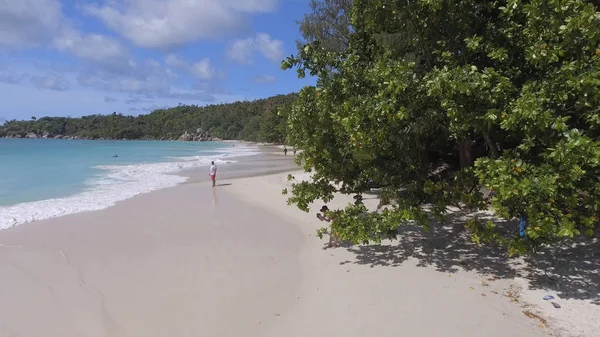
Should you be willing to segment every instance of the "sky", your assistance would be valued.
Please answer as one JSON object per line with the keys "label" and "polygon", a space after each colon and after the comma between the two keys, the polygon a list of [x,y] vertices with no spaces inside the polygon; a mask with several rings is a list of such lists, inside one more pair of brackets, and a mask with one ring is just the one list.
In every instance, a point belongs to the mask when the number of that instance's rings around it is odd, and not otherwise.
{"label": "sky", "polygon": [[187,104],[203,105],[261,98],[297,91],[305,85],[314,85],[314,79],[297,79],[295,70],[281,71],[281,60],[295,52],[299,31],[296,23],[309,9],[307,0],[0,0],[0,121],[48,116],[76,116],[117,112],[127,115],[145,114],[155,109]]}

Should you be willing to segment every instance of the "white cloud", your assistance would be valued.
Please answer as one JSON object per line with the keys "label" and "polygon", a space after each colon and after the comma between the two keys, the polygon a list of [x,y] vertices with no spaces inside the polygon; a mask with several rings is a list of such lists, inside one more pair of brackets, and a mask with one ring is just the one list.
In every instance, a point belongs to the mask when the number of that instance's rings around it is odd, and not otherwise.
{"label": "white cloud", "polygon": [[61,9],[61,3],[57,0],[0,0],[0,48],[25,48],[38,46],[47,42],[59,31],[62,26],[62,21],[63,17]]}
{"label": "white cloud", "polygon": [[268,59],[275,62],[280,62],[283,57],[283,42],[280,40],[275,40],[271,38],[268,34],[262,33],[257,35],[255,39],[256,41],[258,51],[261,53]]}
{"label": "white cloud", "polygon": [[103,5],[84,5],[85,12],[99,18],[110,28],[139,46],[158,49],[168,49],[182,45],[187,42],[220,37],[239,31],[245,26],[249,14],[271,12],[275,11],[278,0],[135,0],[123,1],[105,0]]}
{"label": "white cloud", "polygon": [[0,49],[21,48],[50,46],[62,52],[68,53],[76,57],[90,61],[105,63],[110,63],[128,57],[128,51],[117,40],[99,34],[89,33],[83,33],[73,28],[69,19],[63,14],[60,1],[56,0],[0,0]]}
{"label": "white cloud", "polygon": [[243,64],[251,64],[253,61],[252,56],[257,52],[261,53],[266,58],[274,62],[279,62],[283,57],[283,41],[274,39],[269,35],[265,33],[260,33],[255,35],[257,36],[236,40],[231,43],[228,49],[227,54],[230,59]]}
{"label": "white cloud", "polygon": [[175,68],[179,68],[186,67],[187,63],[176,55],[174,54],[167,54],[165,58],[165,64],[171,67]]}
{"label": "white cloud", "polygon": [[111,92],[124,92],[137,93],[160,92],[168,91],[170,87],[168,83],[161,81],[160,78],[151,76],[144,78],[139,78],[133,75],[119,76],[112,74],[98,71],[100,72],[91,72],[82,74],[78,77],[78,81],[81,85]]}
{"label": "white cloud", "polygon": [[[62,11],[61,0],[0,0],[0,52],[17,48],[51,48],[82,60],[63,67],[53,59],[46,62],[40,59],[0,70],[0,86],[23,92],[40,92],[39,96],[48,99],[65,99],[70,93],[85,94],[93,105],[103,101],[125,106],[130,94],[159,102],[187,101],[212,102],[218,98],[225,101],[230,94],[228,90],[214,85],[213,80],[221,77],[209,58],[187,61],[174,54],[166,55],[163,65],[155,60],[137,60],[122,43],[120,37],[112,37],[82,30]],[[111,28],[140,46],[162,48],[204,38],[212,38],[229,34],[244,25],[250,14],[274,10],[278,0],[94,0],[95,5],[82,6],[90,13],[96,15]],[[177,80],[177,70],[206,83],[201,86],[195,84],[187,90],[173,85],[191,85],[184,80]],[[112,13],[117,20],[113,22],[131,31],[121,31],[109,23]],[[20,106],[14,99],[0,104]],[[23,63],[15,60],[10,62]]]}
{"label": "white cloud", "polygon": [[24,73],[17,73],[13,71],[6,71],[8,72],[0,73],[0,83],[13,84],[19,84],[29,77],[29,75]]}
{"label": "white cloud", "polygon": [[[122,93],[129,93],[130,97],[122,101],[127,104],[154,103],[154,99],[160,99],[211,102],[216,100],[214,93],[207,90],[202,90],[188,91],[175,88],[170,81],[171,75],[169,69],[165,69],[156,61],[151,59],[141,63],[131,62],[126,65],[128,66],[111,71],[101,67],[92,68],[77,77],[79,84],[88,87],[99,89],[105,92]],[[198,77],[209,78],[213,76],[214,72],[207,58],[195,64],[191,65],[186,62],[182,65],[194,71]]]}
{"label": "white cloud", "polygon": [[252,56],[254,52],[254,38],[247,38],[245,39],[238,39],[231,43],[227,52],[227,55],[230,59],[243,64],[252,64]]}
{"label": "white cloud", "polygon": [[214,70],[210,64],[210,60],[207,58],[205,58],[200,61],[192,65],[191,70],[192,68],[192,73],[197,77],[201,79],[210,79],[215,75],[215,71]]}
{"label": "white cloud", "polygon": [[276,80],[277,79],[273,76],[267,75],[263,75],[261,76],[257,76],[253,78],[254,82],[259,83],[274,83]]}
{"label": "white cloud", "polygon": [[153,98],[153,95],[141,95],[143,96],[136,95],[132,95],[131,98],[128,99],[124,101],[127,104],[147,103],[151,103],[155,102],[151,99],[147,99],[149,98]]}
{"label": "white cloud", "polygon": [[110,62],[116,60],[122,60],[128,57],[128,53],[125,47],[115,40],[105,36],[97,34],[84,34],[72,29],[65,29],[53,42],[53,46],[60,51],[67,52],[77,57],[88,60],[99,62]]}
{"label": "white cloud", "polygon": [[168,92],[170,88],[169,75],[165,69],[160,64],[154,60],[148,60],[139,63],[131,60],[102,67],[90,67],[82,72],[78,77],[79,84],[87,87],[91,87],[111,92],[140,93],[145,93]]}
{"label": "white cloud", "polygon": [[32,83],[34,84],[36,88],[41,89],[47,89],[51,90],[64,91],[69,88],[69,83],[67,79],[63,76],[58,74],[49,74],[44,76],[35,76],[31,78]]}
{"label": "white cloud", "polygon": [[[174,68],[184,70],[196,77],[203,80],[207,80],[215,77],[217,73],[212,65],[209,58],[204,58],[197,62],[192,64],[182,59],[174,54],[168,54],[165,58],[165,64]],[[174,76],[175,74],[169,69],[167,70]]]}

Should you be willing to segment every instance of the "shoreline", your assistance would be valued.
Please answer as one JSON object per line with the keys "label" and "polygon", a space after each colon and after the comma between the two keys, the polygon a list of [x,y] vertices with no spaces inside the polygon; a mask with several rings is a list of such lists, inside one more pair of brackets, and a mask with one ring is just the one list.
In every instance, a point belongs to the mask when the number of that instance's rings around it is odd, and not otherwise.
{"label": "shoreline", "polygon": [[55,140],[60,141],[64,140],[69,141],[118,141],[129,142],[136,141],[171,142],[181,142],[185,143],[200,142],[226,142],[230,143],[237,142],[243,142],[236,140],[223,140],[219,139],[203,140],[195,140],[189,141],[177,139],[111,139],[89,138],[54,138],[32,137],[0,137],[0,139],[19,139],[23,140],[27,139],[32,140]]}
{"label": "shoreline", "polygon": [[[74,214],[15,227],[0,232],[0,269],[5,287],[0,288],[0,334],[17,334],[21,336],[177,336],[202,335],[209,331],[211,336],[232,336],[255,330],[258,337],[262,323],[274,319],[274,309],[280,310],[301,278],[301,270],[295,253],[302,244],[303,237],[289,230],[294,226],[282,226],[269,215],[254,209],[203,183],[181,185],[132,198],[104,210]],[[252,222],[252,227],[241,231],[237,223]],[[236,316],[236,325],[229,324],[231,315]],[[265,309],[256,311],[256,305]],[[161,207],[148,207],[153,204]]]}
{"label": "shoreline", "polygon": [[[22,225],[0,231],[0,269],[6,286],[0,288],[0,334],[75,336],[183,336],[196,335],[219,336],[320,336],[343,335],[360,337],[367,334],[395,337],[401,331],[408,336],[515,336],[532,337],[545,336],[592,337],[598,324],[594,321],[600,306],[590,306],[587,301],[557,298],[563,309],[547,309],[550,303],[540,299],[547,292],[538,285],[532,290],[530,281],[512,272],[516,260],[506,260],[488,247],[477,248],[452,231],[441,228],[429,234],[410,226],[404,228],[399,242],[385,242],[381,245],[343,247],[323,250],[326,239],[318,240],[314,231],[322,225],[313,214],[322,204],[314,203],[309,214],[287,205],[281,190],[287,186],[286,175],[291,172],[300,181],[308,176],[275,147],[265,146],[259,155],[248,156],[234,164],[220,166],[216,189],[210,187],[207,174],[202,167],[179,172],[188,180],[175,186],[135,196],[103,210],[78,213]],[[352,196],[338,196],[327,205],[336,208],[353,201]],[[368,207],[376,206],[376,199],[364,198]]]}
{"label": "shoreline", "polygon": [[42,140],[63,140],[90,141],[128,141],[126,142],[135,141],[145,141],[168,142],[184,142],[182,143],[209,142],[234,143],[257,145],[262,146],[282,146],[285,144],[256,141],[251,141],[231,139],[218,139],[192,140],[170,139],[117,139],[95,138],[67,138],[71,136],[64,136],[61,138],[27,137],[8,137],[0,137],[0,139],[20,139],[24,140],[26,139],[35,140],[33,139]]}
{"label": "shoreline", "polygon": [[[112,207],[125,200],[144,194],[185,183],[191,178],[186,173],[209,166],[210,161],[206,162],[199,159],[190,161],[185,160],[159,161],[147,163],[143,162],[131,164],[110,164],[109,161],[96,167],[102,169],[97,173],[100,177],[124,173],[119,171],[126,170],[128,180],[121,183],[129,185],[141,185],[134,189],[121,185],[126,188],[123,193],[109,192],[104,185],[86,185],[88,180],[80,182],[78,191],[72,194],[63,195],[42,199],[27,200],[7,205],[0,205],[0,230],[29,223],[82,212],[96,211]],[[232,154],[226,155],[230,151],[226,145],[219,149],[225,156],[219,155],[213,159],[224,167],[237,164],[249,156],[262,155],[259,146],[253,147],[239,147],[240,151],[236,152],[235,147]],[[153,181],[152,186],[145,186],[145,182],[150,179]],[[247,148],[254,152],[249,155],[245,152]],[[85,179],[93,180],[98,178],[93,176]],[[157,180],[155,176],[163,176],[163,179]],[[98,205],[93,200],[103,200]],[[116,181],[109,185],[116,188]],[[73,203],[77,199],[81,203]],[[208,156],[205,157],[204,161],[208,160]],[[140,175],[138,180],[135,175]],[[133,173],[127,172],[133,169]],[[101,194],[98,199],[97,193]],[[236,142],[226,142],[230,144]],[[146,175],[155,175],[151,177]]]}

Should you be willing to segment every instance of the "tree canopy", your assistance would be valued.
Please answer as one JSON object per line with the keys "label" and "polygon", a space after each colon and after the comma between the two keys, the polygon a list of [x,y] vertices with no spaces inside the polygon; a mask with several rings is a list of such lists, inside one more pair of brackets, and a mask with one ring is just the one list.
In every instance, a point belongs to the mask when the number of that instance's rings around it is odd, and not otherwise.
{"label": "tree canopy", "polygon": [[[304,15],[302,20],[297,22],[302,36],[306,42],[311,43],[319,40],[321,47],[331,51],[342,51],[348,46],[350,33],[352,29],[350,19],[350,12],[352,8],[353,0],[311,0],[309,4],[311,12]],[[303,43],[299,41],[299,47]]]}
{"label": "tree canopy", "polygon": [[291,104],[296,98],[297,94],[287,94],[258,100],[203,106],[204,107],[183,105],[172,108],[156,110],[147,115],[133,116],[125,116],[116,112],[109,115],[89,115],[78,118],[60,117],[33,117],[27,121],[10,120],[0,126],[0,137],[23,137],[30,133],[41,135],[45,134],[63,136],[73,136],[90,139],[149,139],[164,140],[177,139],[185,132],[194,133],[197,129],[201,129],[213,137],[223,139],[234,139],[254,141],[282,142],[285,138],[286,120],[278,116],[279,110],[283,106]]}
{"label": "tree canopy", "polygon": [[[581,235],[593,236],[597,230],[600,213],[600,6],[598,1],[572,0],[416,0],[353,0],[351,12],[351,29],[348,33],[348,47],[343,49],[326,48],[321,40],[315,38],[299,48],[298,54],[283,61],[282,69],[296,68],[300,78],[308,74],[319,77],[316,86],[304,87],[288,113],[289,143],[303,149],[298,159],[307,171],[315,171],[311,181],[293,184],[289,201],[304,210],[316,199],[330,200],[335,191],[356,196],[356,203],[336,212],[335,230],[343,238],[359,244],[395,236],[398,225],[412,221],[428,227],[434,219],[445,219],[453,207],[471,212],[491,208],[502,219],[525,218],[528,224],[525,238],[519,237],[517,230],[500,221],[482,221],[473,215],[466,223],[475,241],[505,243],[511,253],[525,252],[534,246]],[[392,205],[377,213],[367,213],[361,198],[374,181],[384,185],[382,201],[389,201]]]}

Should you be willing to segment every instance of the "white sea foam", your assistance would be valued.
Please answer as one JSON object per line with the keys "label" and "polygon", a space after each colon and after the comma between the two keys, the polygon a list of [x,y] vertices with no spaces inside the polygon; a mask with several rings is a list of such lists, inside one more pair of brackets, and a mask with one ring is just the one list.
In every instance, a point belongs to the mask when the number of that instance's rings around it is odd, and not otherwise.
{"label": "white sea foam", "polygon": [[10,206],[0,206],[0,229],[6,229],[18,225],[38,220],[42,220],[79,212],[100,210],[114,205],[118,202],[137,195],[173,186],[185,182],[188,178],[174,174],[184,169],[210,165],[213,160],[218,164],[228,164],[237,162],[229,158],[258,154],[258,148],[250,146],[241,146],[228,149],[218,149],[219,155],[211,156],[197,156],[169,158],[174,161],[144,164],[126,165],[103,165],[95,167],[101,171],[98,175],[85,181],[86,190],[73,196],[23,203]]}

